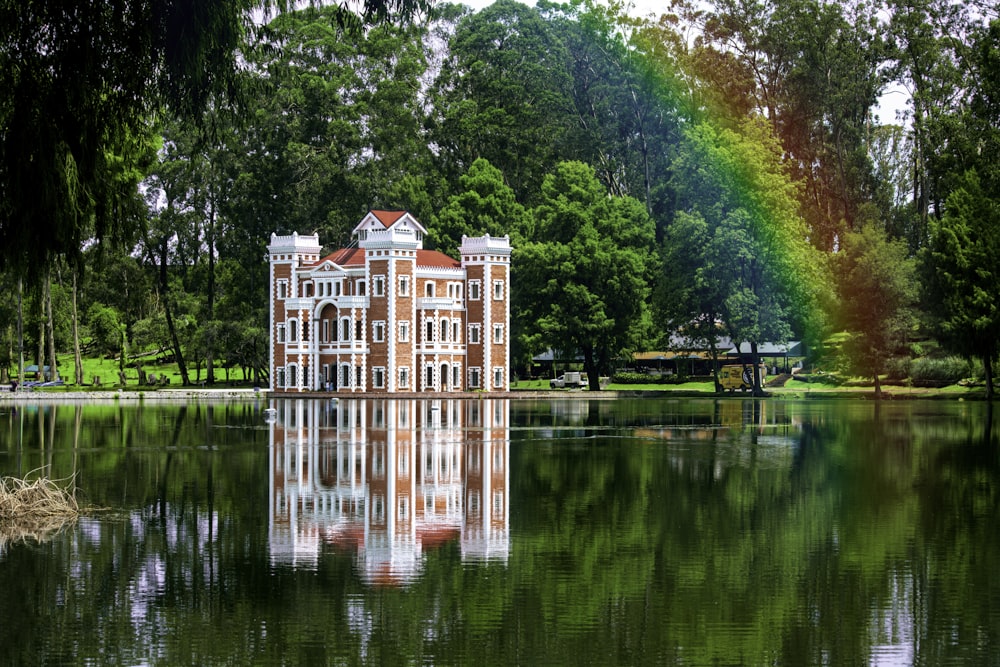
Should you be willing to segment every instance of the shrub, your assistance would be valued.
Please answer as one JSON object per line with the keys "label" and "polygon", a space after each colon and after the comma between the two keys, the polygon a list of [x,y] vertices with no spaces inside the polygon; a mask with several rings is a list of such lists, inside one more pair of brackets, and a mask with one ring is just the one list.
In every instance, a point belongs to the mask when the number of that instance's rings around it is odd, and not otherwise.
{"label": "shrub", "polygon": [[642,373],[627,371],[621,371],[615,373],[612,377],[611,382],[617,384],[673,384],[679,382],[679,379],[673,376],[663,375],[649,375]]}
{"label": "shrub", "polygon": [[929,358],[925,357],[913,360],[910,366],[910,376],[915,385],[933,385],[942,386],[956,383],[970,376],[971,369],[968,361],[959,357],[950,356],[942,358]]}

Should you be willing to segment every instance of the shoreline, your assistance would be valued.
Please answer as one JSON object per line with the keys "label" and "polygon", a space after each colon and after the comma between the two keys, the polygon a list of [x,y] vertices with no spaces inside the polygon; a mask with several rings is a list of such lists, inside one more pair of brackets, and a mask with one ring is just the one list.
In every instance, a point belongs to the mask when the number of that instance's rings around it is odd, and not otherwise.
{"label": "shoreline", "polygon": [[151,390],[88,390],[44,391],[22,390],[13,393],[0,390],[0,405],[46,402],[117,402],[230,401],[363,399],[378,398],[401,400],[427,399],[474,400],[504,399],[521,400],[614,400],[624,398],[656,398],[745,400],[752,399],[801,400],[861,400],[870,401],[931,400],[986,401],[985,391],[980,388],[959,392],[942,389],[909,389],[897,392],[883,391],[881,399],[876,399],[872,390],[817,390],[813,391],[772,389],[765,396],[755,397],[748,393],[717,393],[694,390],[604,390],[597,392],[582,390],[515,390],[503,392],[411,392],[387,394],[313,391],[298,393],[276,393],[266,389],[242,388],[197,388],[169,389]]}

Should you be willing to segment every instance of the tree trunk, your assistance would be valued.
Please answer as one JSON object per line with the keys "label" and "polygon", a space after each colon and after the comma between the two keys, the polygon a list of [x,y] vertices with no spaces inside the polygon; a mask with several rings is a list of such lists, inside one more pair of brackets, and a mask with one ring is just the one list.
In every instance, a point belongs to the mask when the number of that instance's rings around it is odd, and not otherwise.
{"label": "tree trunk", "polygon": [[994,398],[993,375],[993,354],[988,352],[984,358],[984,371],[986,386],[986,399],[991,402]]}
{"label": "tree trunk", "polygon": [[879,374],[875,372],[874,377],[874,394],[876,399],[879,400],[882,398],[882,394]]}
{"label": "tree trunk", "polygon": [[[215,222],[214,196],[210,203],[207,234],[208,267],[207,286],[207,319],[210,327],[214,325],[215,278],[214,274],[215,264],[214,260],[215,248],[214,244]],[[214,347],[215,343],[214,336],[207,347],[206,364],[207,382],[210,386],[214,384]]]}
{"label": "tree trunk", "polygon": [[54,335],[54,326],[52,308],[51,279],[51,268],[46,271],[45,290],[47,342],[48,342],[48,358],[51,376],[50,380],[59,380],[59,373],[57,365]]}
{"label": "tree trunk", "polygon": [[588,380],[588,389],[591,391],[600,391],[599,371],[595,362],[593,346],[588,345],[584,347],[583,351],[584,357],[584,368],[587,374]]}
{"label": "tree trunk", "polygon": [[190,381],[172,315],[171,302],[169,295],[167,271],[167,260],[168,239],[165,235],[161,241],[160,252],[160,287],[168,329],[183,386],[190,386]]}
{"label": "tree trunk", "polygon": [[38,295],[38,336],[37,347],[35,353],[35,364],[37,371],[36,379],[41,379],[41,381],[46,381],[44,369],[45,363],[45,338],[46,334],[45,313],[45,289],[44,284],[39,286]]}
{"label": "tree trunk", "polygon": [[73,273],[72,296],[72,326],[74,353],[74,361],[75,383],[81,386],[84,382],[78,323],[77,286],[77,274],[75,269]]}
{"label": "tree trunk", "polygon": [[18,319],[17,323],[18,331],[18,385],[23,387],[24,381],[24,349],[23,326],[23,278],[18,278]]}
{"label": "tree trunk", "polygon": [[764,392],[761,380],[759,355],[757,342],[751,341],[750,345],[751,349],[753,396],[763,396]]}

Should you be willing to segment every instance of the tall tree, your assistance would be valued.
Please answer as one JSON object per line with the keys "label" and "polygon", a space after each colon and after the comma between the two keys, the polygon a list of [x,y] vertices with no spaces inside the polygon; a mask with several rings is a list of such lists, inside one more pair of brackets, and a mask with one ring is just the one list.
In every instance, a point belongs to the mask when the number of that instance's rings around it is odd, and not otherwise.
{"label": "tall tree", "polygon": [[849,358],[856,370],[873,378],[876,399],[882,396],[880,377],[886,370],[887,362],[905,340],[915,323],[913,307],[917,301],[916,265],[903,241],[889,239],[879,225],[871,222],[859,232],[847,234],[843,250],[837,254],[837,289],[840,301],[839,316],[841,325],[854,335],[847,345]]}
{"label": "tall tree", "polygon": [[428,120],[429,140],[435,145],[438,165],[445,178],[455,182],[479,156],[485,158],[502,172],[520,202],[528,205],[546,171],[566,154],[564,141],[568,129],[575,120],[565,46],[537,10],[514,0],[499,0],[488,7],[461,20],[449,45],[448,55],[430,91],[433,112]]}
{"label": "tall tree", "polygon": [[654,239],[654,226],[640,201],[630,197],[612,197],[598,180],[592,168],[579,162],[563,162],[543,180],[540,203],[534,210],[534,239],[515,252],[513,270],[517,273],[515,308],[528,319],[520,324],[533,332],[537,331],[550,347],[569,354],[582,354],[591,390],[599,390],[599,374],[610,372],[612,358],[627,350],[633,350],[649,327],[648,301]]}
{"label": "tall tree", "polygon": [[[0,1],[0,147],[0,267],[35,268],[57,255],[67,255],[77,266],[90,223],[98,237],[119,232],[133,216],[124,215],[124,207],[135,211],[143,138],[150,133],[150,120],[165,107],[187,119],[195,119],[213,94],[232,99],[238,97],[239,44],[255,27],[255,11],[288,7],[286,0],[153,0],[138,4],[123,1],[66,3],[55,0],[34,2]],[[358,7],[363,20],[383,20],[398,15],[408,15],[427,6],[425,0],[365,0]]]}
{"label": "tall tree", "polygon": [[461,176],[459,191],[450,197],[445,205],[435,217],[428,231],[428,237],[432,245],[441,251],[450,254],[456,253],[463,236],[476,236],[486,234],[497,236],[511,235],[514,247],[528,237],[528,222],[526,209],[516,201],[513,191],[503,180],[503,175],[484,158],[479,158],[473,162],[467,173]]}
{"label": "tall tree", "polygon": [[938,332],[948,347],[959,353],[982,359],[988,398],[993,399],[993,366],[1000,350],[1000,203],[998,193],[985,191],[975,171],[966,174],[963,185],[948,197],[944,215],[940,221],[932,219],[930,223],[930,240],[924,256],[924,295]]}
{"label": "tall tree", "polygon": [[[817,320],[819,303],[824,301],[825,263],[808,240],[808,233],[797,202],[797,185],[789,176],[778,143],[762,120],[750,120],[735,130],[700,123],[687,132],[685,148],[674,167],[679,206],[704,217],[707,224],[708,251],[689,247],[690,238],[674,239],[697,256],[707,252],[713,269],[702,276],[715,282],[710,292],[716,295],[721,322],[735,342],[750,344],[753,367],[758,369],[757,349],[761,342],[784,342],[794,331],[803,336],[817,335],[823,324]],[[755,371],[755,391],[760,392],[759,374]]]}

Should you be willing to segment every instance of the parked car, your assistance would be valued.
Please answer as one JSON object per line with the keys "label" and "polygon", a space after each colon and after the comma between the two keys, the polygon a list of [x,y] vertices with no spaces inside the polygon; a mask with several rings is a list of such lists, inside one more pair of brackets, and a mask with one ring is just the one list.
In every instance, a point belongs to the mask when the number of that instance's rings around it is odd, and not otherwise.
{"label": "parked car", "polygon": [[550,381],[550,388],[580,388],[588,386],[588,380],[585,373],[577,372],[567,372]]}

